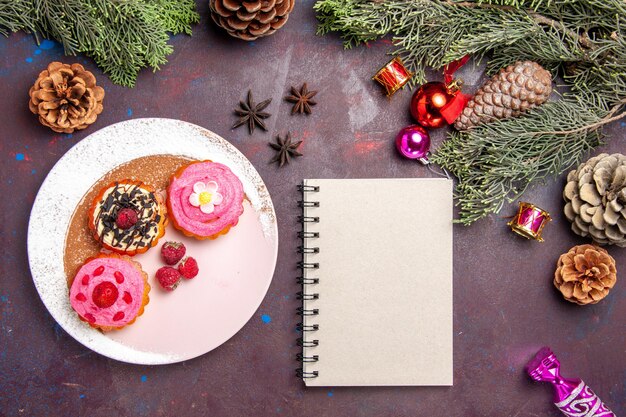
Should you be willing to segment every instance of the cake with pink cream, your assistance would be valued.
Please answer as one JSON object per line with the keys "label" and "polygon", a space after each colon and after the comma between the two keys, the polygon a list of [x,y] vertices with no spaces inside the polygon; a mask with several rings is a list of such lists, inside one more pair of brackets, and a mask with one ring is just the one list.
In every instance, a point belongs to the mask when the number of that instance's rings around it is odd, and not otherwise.
{"label": "cake with pink cream", "polygon": [[70,302],[72,307],[78,314],[80,318],[91,326],[105,331],[119,329],[131,324],[143,313],[145,305],[150,301],[148,295],[150,288],[147,279],[147,275],[141,268],[139,263],[132,261],[130,257],[113,254],[102,254],[97,257],[88,259],[78,271],[71,284],[70,291]]}
{"label": "cake with pink cream", "polygon": [[225,165],[210,161],[200,161],[182,167],[171,177],[168,189],[167,203],[170,219],[175,227],[182,231],[185,235],[199,239],[214,239],[221,235],[225,234],[238,223],[239,218],[243,212],[243,202],[244,196],[243,185],[237,176]]}

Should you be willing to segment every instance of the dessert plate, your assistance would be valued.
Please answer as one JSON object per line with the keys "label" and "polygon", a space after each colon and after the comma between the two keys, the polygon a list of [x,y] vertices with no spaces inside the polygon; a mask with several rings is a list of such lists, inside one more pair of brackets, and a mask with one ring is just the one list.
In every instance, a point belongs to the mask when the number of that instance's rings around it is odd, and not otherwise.
{"label": "dessert plate", "polygon": [[[277,226],[273,205],[266,187],[255,168],[235,147],[214,133],[196,125],[176,120],[155,118],[130,120],[106,127],[90,135],[71,148],[54,166],[40,188],[31,212],[28,234],[28,255],[33,281],[46,308],[65,331],[85,346],[105,356],[125,362],[141,364],[167,364],[191,359],[215,349],[238,332],[255,313],[268,290],[275,268],[278,247]],[[64,265],[66,241],[72,217],[82,199],[99,180],[116,167],[133,160],[152,155],[170,155],[199,160],[209,159],[227,165],[243,183],[246,198],[240,223],[219,239],[202,241],[186,237],[168,224],[166,233],[157,246],[132,258],[140,263],[149,276],[150,302],[135,323],[120,330],[104,333],[90,327],[78,318],[69,303],[67,274]],[[167,240],[183,241],[187,247],[187,254],[198,259],[200,273],[195,279],[183,281],[175,291],[167,292],[160,288],[154,276],[157,269],[164,265],[160,258],[160,245]],[[158,164],[147,169],[159,170]]]}

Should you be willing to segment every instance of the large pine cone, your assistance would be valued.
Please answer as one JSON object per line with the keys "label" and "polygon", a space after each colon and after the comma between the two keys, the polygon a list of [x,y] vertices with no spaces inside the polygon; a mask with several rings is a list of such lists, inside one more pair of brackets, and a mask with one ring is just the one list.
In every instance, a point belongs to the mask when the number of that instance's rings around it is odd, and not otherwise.
{"label": "large pine cone", "polygon": [[595,304],[608,295],[609,291],[616,283],[616,270],[615,261],[606,250],[597,246],[585,244],[573,247],[566,253],[560,256],[554,278],[554,285],[563,295],[566,300],[580,305]]}
{"label": "large pine cone", "polygon": [[469,102],[455,122],[454,127],[459,130],[465,130],[484,123],[488,123],[498,119],[502,119],[519,116],[523,112],[540,105],[547,101],[552,91],[552,81],[551,74],[537,63],[532,61],[517,62],[503,69],[483,85]]}
{"label": "large pine cone", "polygon": [[626,247],[626,156],[621,154],[601,154],[590,159],[568,174],[567,181],[563,194],[566,203],[564,211],[566,216],[572,223],[572,230],[582,236],[591,236],[598,244],[614,244],[621,247]]}
{"label": "large pine cone", "polygon": [[247,41],[251,41],[263,36],[267,36],[272,34],[287,22],[289,14],[293,9],[296,0],[210,0],[211,15],[216,24],[228,31],[230,35]]}
{"label": "large pine cone", "polygon": [[75,130],[83,129],[94,122],[103,109],[102,101],[105,95],[103,88],[96,85],[96,78],[80,64],[74,64],[70,65],[59,62],[51,62],[46,70],[42,71],[29,92],[30,97],[29,108],[33,113],[39,115],[39,121],[44,125],[50,127],[53,131],[63,133],[71,133]]}

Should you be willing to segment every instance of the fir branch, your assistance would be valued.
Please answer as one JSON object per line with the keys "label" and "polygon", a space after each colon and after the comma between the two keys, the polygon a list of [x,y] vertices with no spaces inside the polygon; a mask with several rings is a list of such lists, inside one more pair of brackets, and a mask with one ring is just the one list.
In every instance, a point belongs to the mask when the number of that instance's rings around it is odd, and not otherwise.
{"label": "fir branch", "polygon": [[550,0],[530,0],[532,1],[524,0],[479,0],[478,3],[481,4],[492,4],[497,5],[508,6],[521,9],[530,9],[535,10],[540,7],[545,6],[549,6],[553,2]]}
{"label": "fir branch", "polygon": [[66,55],[75,55],[83,53],[93,58],[97,65],[110,76],[113,82],[130,87],[134,86],[139,71],[146,66],[151,67],[154,71],[167,62],[167,57],[174,50],[168,43],[169,37],[168,33],[184,33],[191,34],[191,24],[200,21],[193,0],[18,0],[14,1],[0,0],[0,33],[7,35],[10,31],[26,30],[35,32],[36,36],[55,39],[62,44]]}
{"label": "fir branch", "polygon": [[414,82],[424,83],[426,67],[441,68],[447,63],[469,53],[479,60],[489,56],[487,72],[492,73],[519,60],[536,61],[564,79],[566,92],[561,100],[544,105],[519,118],[499,121],[461,133],[453,132],[433,157],[433,161],[452,172],[460,180],[455,194],[461,207],[461,223],[468,224],[491,213],[498,213],[505,202],[518,198],[532,182],[559,174],[582,159],[600,140],[602,126],[626,116],[626,42],[622,29],[626,16],[626,2],[621,0],[387,0],[376,2],[365,0],[318,0],[314,7],[319,21],[318,34],[340,31],[346,48],[390,35],[394,44],[393,53],[402,56],[405,63],[415,73]]}
{"label": "fir branch", "polygon": [[[129,0],[115,3],[106,2],[106,9],[102,10],[103,14],[102,20],[104,28],[101,38],[101,43],[93,56],[99,66],[110,75],[112,80],[123,85],[133,86],[139,71],[143,66],[149,66],[156,70],[167,61],[166,57],[174,50],[167,42],[169,38],[160,19],[154,8],[144,2]],[[119,48],[120,43],[127,46],[124,48]]]}
{"label": "fir branch", "polygon": [[20,30],[33,31],[34,29],[34,23],[29,13],[30,9],[30,0],[0,0],[0,34],[7,36],[12,32],[16,32]]}
{"label": "fir branch", "polygon": [[626,99],[623,99],[621,102],[614,106],[608,114],[597,122],[581,126],[577,128],[568,130],[549,131],[543,132],[529,132],[529,134],[538,136],[539,135],[553,135],[557,136],[566,135],[578,134],[582,133],[585,134],[600,128],[605,125],[619,120],[626,117],[626,111],[621,111],[626,103]]}
{"label": "fir branch", "polygon": [[199,22],[200,18],[199,14],[195,10],[195,0],[180,0],[176,1],[166,0],[150,0],[149,3],[159,11],[159,17],[164,24],[165,30],[173,34],[184,33],[188,35],[192,35],[191,25]]}
{"label": "fir branch", "polygon": [[581,35],[568,27],[564,23],[540,14],[536,11],[544,4],[540,1],[529,2],[513,0],[503,1],[492,1],[484,3],[480,1],[478,3],[467,1],[456,2],[451,0],[444,2],[449,6],[454,6],[459,7],[497,9],[511,12],[520,11],[527,14],[535,22],[540,25],[545,25],[557,30],[570,38],[575,39],[584,47],[591,49],[595,47],[584,33]]}
{"label": "fir branch", "polygon": [[[77,7],[77,4],[70,1],[66,2],[46,0],[33,0],[32,3],[33,10],[31,11],[35,25],[35,31],[47,38],[52,38],[58,40],[62,45],[65,51],[66,55],[76,55],[80,52],[79,47],[82,43],[86,47],[93,47],[94,41],[100,32],[100,27],[98,19],[94,18],[90,6],[86,7]],[[72,24],[76,21],[76,25]]]}
{"label": "fir branch", "polygon": [[[461,211],[460,223],[468,225],[490,213],[498,213],[506,201],[510,202],[520,197],[532,182],[560,174],[578,162],[591,150],[600,143],[601,135],[599,128],[603,125],[626,115],[622,107],[616,108],[614,113],[590,106],[581,111],[581,104],[576,100],[568,98],[546,104],[541,108],[518,118],[503,120],[480,126],[466,132],[453,132],[431,159],[454,174],[459,180],[456,190],[456,198]],[[622,113],[614,115],[620,108]]]}

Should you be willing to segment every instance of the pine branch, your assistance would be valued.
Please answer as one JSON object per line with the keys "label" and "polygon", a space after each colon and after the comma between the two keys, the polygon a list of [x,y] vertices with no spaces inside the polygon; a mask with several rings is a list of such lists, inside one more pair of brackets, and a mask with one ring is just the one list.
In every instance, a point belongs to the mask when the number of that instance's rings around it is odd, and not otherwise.
{"label": "pine branch", "polygon": [[[97,19],[93,17],[90,8],[81,7],[80,3],[76,1],[66,1],[68,2],[45,0],[32,0],[32,12],[36,32],[47,38],[51,38],[59,40],[63,46],[66,55],[77,55],[79,52],[79,45],[87,43],[89,48],[97,37],[100,33],[99,23]],[[76,21],[76,27],[72,24]]]}
{"label": "pine branch", "polygon": [[528,132],[531,134],[536,136],[543,135],[553,135],[558,136],[578,134],[587,134],[600,128],[605,125],[619,120],[626,117],[626,111],[621,111],[626,103],[626,99],[623,99],[621,102],[614,106],[612,110],[604,117],[597,122],[581,126],[580,127],[568,130],[549,131],[541,132]]}
{"label": "pine branch", "polygon": [[154,71],[167,62],[167,57],[174,50],[168,43],[169,37],[168,33],[184,33],[191,34],[191,24],[200,21],[193,0],[20,0],[14,1],[0,0],[0,33],[7,35],[9,31],[24,30],[34,31],[36,35],[57,40],[63,45],[66,55],[75,55],[82,53],[93,58],[97,65],[110,76],[113,82],[130,87],[134,86],[139,71],[146,66],[151,67]]}
{"label": "pine branch", "polygon": [[424,83],[426,67],[441,68],[447,63],[468,54],[479,60],[489,56],[487,71],[492,73],[519,60],[536,61],[564,79],[566,92],[561,100],[549,103],[520,118],[499,121],[461,133],[453,132],[432,159],[460,179],[455,194],[461,207],[461,223],[468,224],[491,213],[498,213],[505,202],[518,198],[532,182],[559,174],[581,160],[600,140],[602,126],[626,116],[626,42],[622,29],[626,16],[626,2],[618,0],[386,0],[377,3],[365,0],[318,0],[314,7],[319,21],[318,34],[340,31],[346,48],[390,35],[394,44],[393,53],[402,56],[409,69],[415,72],[414,82]]}
{"label": "pine branch", "polygon": [[30,9],[30,0],[0,0],[0,34],[7,36],[12,32],[16,32],[20,30],[33,31],[34,29],[34,23],[29,13]]}
{"label": "pine branch", "polygon": [[521,11],[528,14],[537,24],[551,27],[573,39],[577,39],[582,46],[589,49],[596,48],[590,41],[588,36],[584,33],[581,35],[568,27],[564,23],[540,14],[536,10],[544,3],[539,1],[530,2],[530,5],[525,5],[529,2],[511,1],[502,1],[480,2],[476,3],[467,1],[456,2],[451,0],[448,0],[444,3],[452,7],[459,7],[496,9],[510,12]]}
{"label": "pine branch", "polygon": [[488,4],[510,6],[515,8],[524,9],[528,9],[535,10],[540,7],[547,5],[549,6],[552,2],[551,0],[530,0],[532,1],[524,0],[481,0],[477,3],[482,4]]}
{"label": "pine branch", "polygon": [[458,222],[468,225],[490,213],[498,213],[506,202],[510,202],[520,197],[532,182],[558,175],[580,162],[587,153],[600,144],[601,136],[600,128],[606,124],[626,116],[626,110],[622,103],[608,112],[592,106],[584,106],[572,97],[545,104],[540,110],[532,111],[524,116],[479,126],[467,132],[453,132],[431,159],[454,174],[459,180],[456,191],[457,202],[461,209],[461,217]]}
{"label": "pine branch", "polygon": [[176,1],[166,0],[150,0],[149,3],[159,11],[159,17],[162,21],[167,32],[174,34],[184,33],[188,35],[192,35],[191,25],[199,22],[200,18],[199,14],[195,10],[195,0],[180,0]]}

